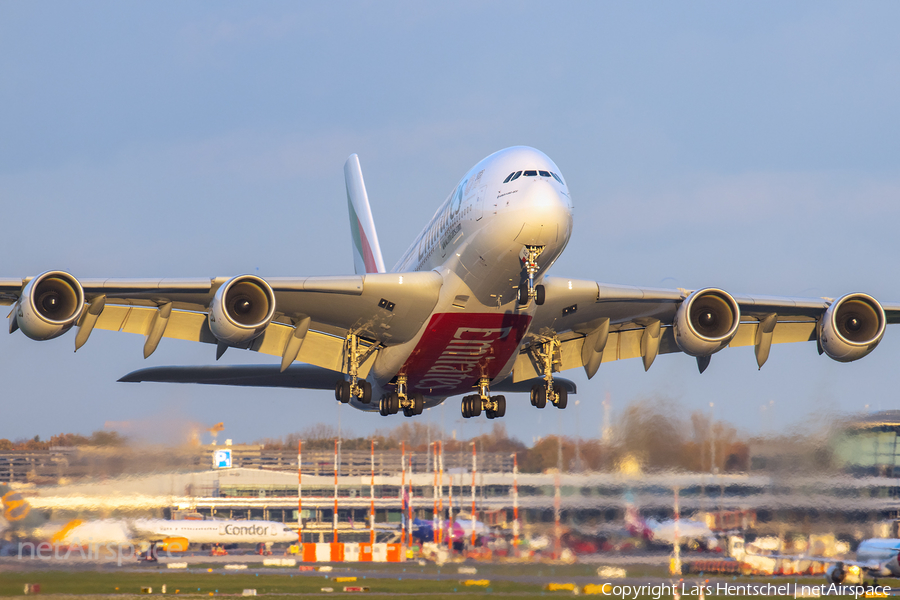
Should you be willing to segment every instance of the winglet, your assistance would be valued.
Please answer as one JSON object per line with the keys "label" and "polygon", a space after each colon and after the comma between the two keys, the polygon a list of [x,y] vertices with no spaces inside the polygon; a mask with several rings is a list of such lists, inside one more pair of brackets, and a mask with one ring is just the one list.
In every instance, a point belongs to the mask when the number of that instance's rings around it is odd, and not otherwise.
{"label": "winglet", "polygon": [[345,161],[344,170],[350,220],[351,234],[354,245],[354,261],[355,273],[359,275],[367,273],[384,273],[385,269],[383,260],[358,158],[357,154],[353,154]]}

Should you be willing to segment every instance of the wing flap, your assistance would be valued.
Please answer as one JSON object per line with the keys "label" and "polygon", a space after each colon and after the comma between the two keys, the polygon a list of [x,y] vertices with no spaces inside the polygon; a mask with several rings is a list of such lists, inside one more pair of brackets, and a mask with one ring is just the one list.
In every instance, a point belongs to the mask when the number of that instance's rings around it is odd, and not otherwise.
{"label": "wing flap", "polygon": [[[341,372],[344,364],[344,339],[317,331],[309,330],[296,360],[305,363],[334,371]],[[157,310],[152,308],[129,306],[106,306],[94,327],[99,329],[131,333],[144,336],[148,335]],[[218,344],[217,340],[208,327],[207,315],[188,311],[172,311],[163,337],[212,344]],[[261,353],[279,357],[283,355],[285,345],[292,333],[292,327],[279,323],[272,323],[261,336],[252,342],[249,349]],[[373,352],[361,366],[359,372],[361,377],[366,377],[374,363],[377,352]]]}
{"label": "wing flap", "polygon": [[[601,364],[624,359],[641,357],[641,340],[644,328],[610,331],[607,343],[602,355]],[[773,335],[773,344],[813,341],[816,339],[816,322],[791,322],[777,322]],[[560,345],[560,372],[584,366],[582,348],[586,336],[579,336],[563,340]],[[513,383],[541,376],[540,364],[529,348],[525,348],[518,356],[513,368]],[[758,322],[747,322],[740,325],[729,347],[754,346]],[[679,352],[672,327],[663,327],[660,333],[660,341],[659,354],[665,354]]]}

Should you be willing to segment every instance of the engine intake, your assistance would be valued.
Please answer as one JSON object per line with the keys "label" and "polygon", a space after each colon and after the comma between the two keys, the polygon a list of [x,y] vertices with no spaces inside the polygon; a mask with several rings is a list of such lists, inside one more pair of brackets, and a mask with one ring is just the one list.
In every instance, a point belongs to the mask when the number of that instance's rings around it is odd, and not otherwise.
{"label": "engine intake", "polygon": [[74,276],[62,271],[48,271],[30,280],[23,290],[16,309],[16,319],[18,327],[29,337],[36,340],[48,340],[59,336],[68,331],[76,322],[84,309],[84,294],[82,286]]}
{"label": "engine intake", "polygon": [[825,578],[829,583],[836,584],[841,584],[847,578],[847,572],[843,563],[839,562],[828,567],[825,573]]}
{"label": "engine intake", "polygon": [[693,292],[679,307],[674,322],[676,344],[682,352],[695,357],[708,356],[724,348],[736,334],[740,321],[740,309],[734,298],[723,290],[715,288],[707,288]]}
{"label": "engine intake", "polygon": [[861,293],[852,293],[844,296],[833,302],[821,317],[818,324],[818,335],[821,348],[830,358],[842,362],[849,362],[860,359],[870,353],[876,347],[883,337],[886,324],[886,318],[882,306],[871,296]]}
{"label": "engine intake", "polygon": [[209,320],[209,328],[217,339],[230,345],[241,345],[251,341],[262,334],[273,318],[275,310],[275,300],[274,293],[266,281],[258,277],[250,275],[244,275],[233,278],[220,287],[216,292],[210,307]]}

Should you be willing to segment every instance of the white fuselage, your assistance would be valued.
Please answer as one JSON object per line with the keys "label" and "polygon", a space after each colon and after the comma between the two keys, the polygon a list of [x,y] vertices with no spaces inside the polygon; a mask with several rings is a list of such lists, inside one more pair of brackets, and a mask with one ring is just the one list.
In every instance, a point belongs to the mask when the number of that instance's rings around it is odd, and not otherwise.
{"label": "white fuselage", "polygon": [[296,542],[298,537],[296,532],[282,523],[266,521],[226,520],[185,520],[137,519],[132,521],[118,520],[108,520],[86,521],[66,531],[63,535],[55,536],[57,542],[76,545],[117,543],[122,544],[138,541],[157,542],[173,538],[185,538],[191,544],[221,544],[275,542]]}
{"label": "white fuselage", "polygon": [[862,563],[881,563],[882,567],[881,576],[891,576],[896,577],[900,576],[900,543],[900,539],[883,538],[864,539],[859,545],[857,549],[857,562]]}
{"label": "white fuselage", "polygon": [[[569,193],[558,168],[546,155],[532,148],[516,147],[494,153],[469,170],[392,270],[398,272],[437,270],[443,277],[443,287],[431,317],[411,341],[381,350],[372,370],[376,397],[397,374],[407,375],[411,391],[425,393],[427,405],[435,405],[446,397],[470,391],[482,376],[498,382],[510,374],[520,343],[528,330],[536,307],[534,301],[522,307],[516,301],[517,288],[524,283],[523,258],[526,246],[542,246],[537,277],[538,282],[564,249],[571,235],[573,208]],[[376,410],[378,406],[355,403],[358,409]]]}

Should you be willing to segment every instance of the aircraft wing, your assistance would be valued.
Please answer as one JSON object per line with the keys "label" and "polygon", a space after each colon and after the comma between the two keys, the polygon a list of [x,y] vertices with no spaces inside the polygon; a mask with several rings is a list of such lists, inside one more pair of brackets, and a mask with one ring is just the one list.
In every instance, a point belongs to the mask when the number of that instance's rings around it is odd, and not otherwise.
{"label": "aircraft wing", "polygon": [[[539,345],[554,337],[559,340],[559,350],[554,359],[556,371],[582,367],[592,377],[600,363],[643,356],[646,369],[657,355],[681,351],[675,339],[673,324],[679,307],[691,294],[690,290],[647,288],[605,284],[590,281],[548,277],[543,280],[546,300],[537,310],[528,336],[524,341],[513,370],[513,382],[541,376],[540,360],[536,353]],[[728,346],[755,346],[759,367],[767,360],[770,344],[817,340],[817,322],[832,303],[832,299],[734,295],[740,314],[740,323]],[[900,323],[900,304],[883,304],[886,323]],[[605,340],[605,345],[598,350],[598,340]],[[698,359],[702,371],[706,366]]]}
{"label": "aircraft wing", "polygon": [[[270,355],[284,356],[297,325],[309,317],[309,327],[295,360],[339,372],[344,368],[344,342],[348,332],[356,333],[372,350],[359,372],[364,378],[374,360],[375,349],[410,340],[429,316],[438,299],[443,280],[437,272],[410,273],[373,273],[354,276],[265,279],[274,294],[274,317],[263,333],[246,344],[229,344]],[[151,338],[163,337],[215,344],[221,344],[210,328],[209,315],[218,290],[233,279],[219,277],[198,279],[86,279],[77,281],[83,290],[85,308],[75,325],[82,329],[88,324],[88,335],[92,328],[133,333]],[[32,278],[0,280],[0,304],[15,304],[10,316],[10,331],[17,329],[16,314],[21,308],[24,290]],[[145,344],[144,352],[146,357],[156,349],[155,342],[150,348]],[[76,347],[85,342],[76,335]]]}

